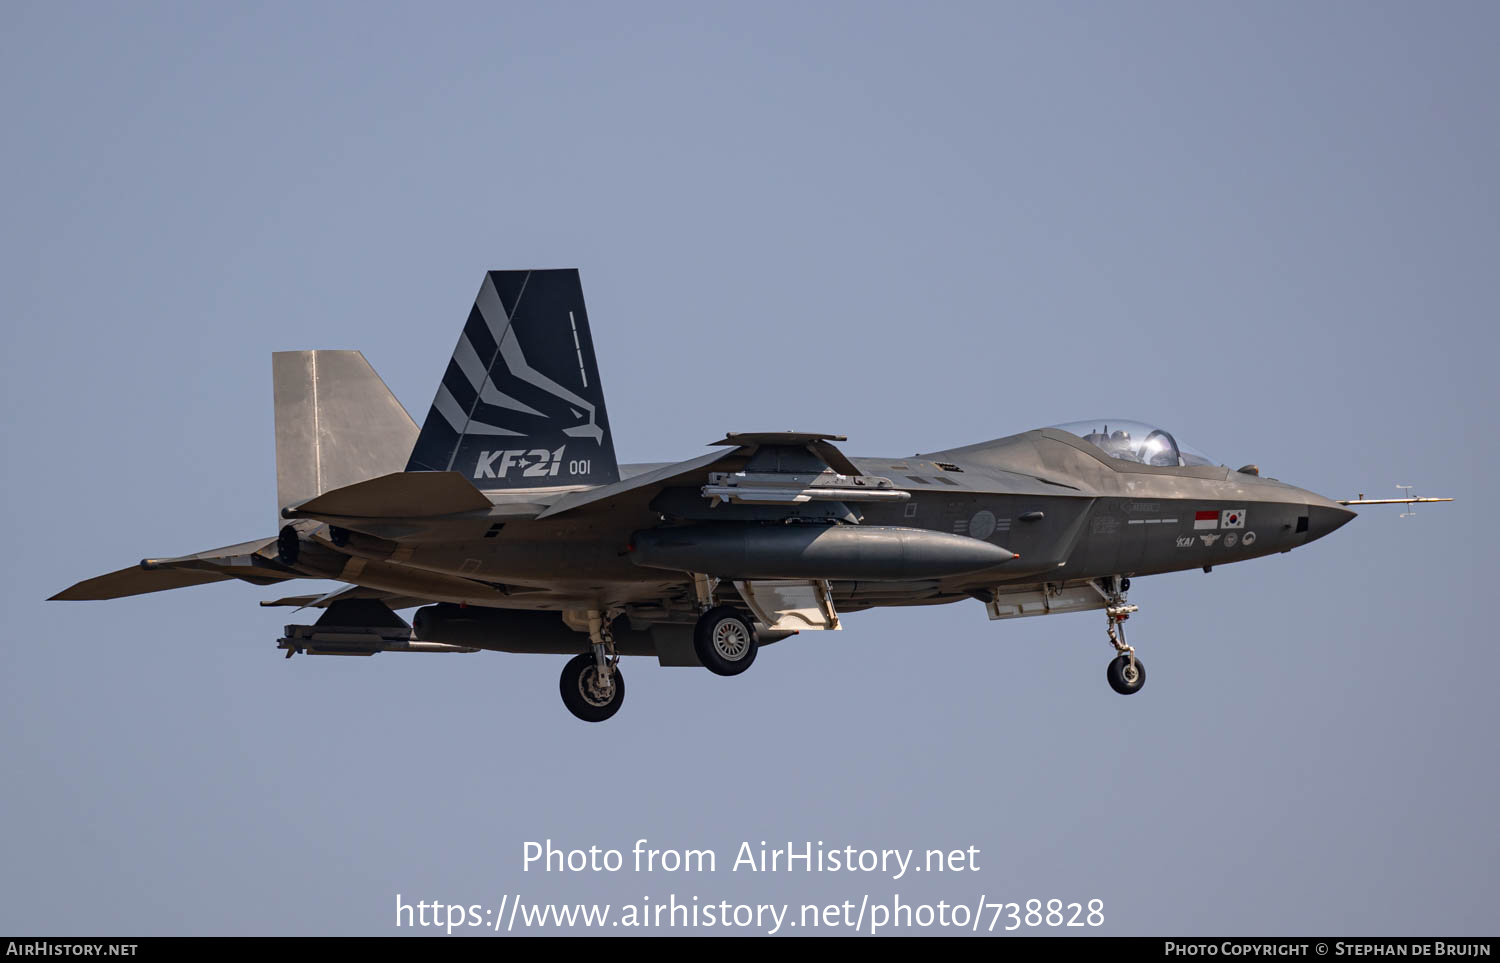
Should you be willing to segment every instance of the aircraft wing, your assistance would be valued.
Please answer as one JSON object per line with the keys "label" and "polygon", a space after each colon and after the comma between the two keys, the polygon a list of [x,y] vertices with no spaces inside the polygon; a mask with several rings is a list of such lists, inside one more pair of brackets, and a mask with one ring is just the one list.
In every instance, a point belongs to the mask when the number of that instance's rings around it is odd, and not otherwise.
{"label": "aircraft wing", "polygon": [[649,490],[650,495],[671,483],[682,483],[684,476],[702,475],[709,468],[722,461],[727,461],[735,456],[736,452],[714,451],[693,459],[660,467],[610,484],[564,496],[540,514],[538,518],[547,518],[589,507],[599,508],[622,499],[641,495]]}
{"label": "aircraft wing", "polygon": [[848,440],[846,436],[820,433],[785,432],[746,433],[730,433],[723,439],[710,444],[717,446],[735,446],[751,453],[764,447],[775,448],[806,449],[838,473],[852,476],[861,474],[860,470],[831,442]]}
{"label": "aircraft wing", "polygon": [[587,508],[597,509],[617,505],[623,501],[646,502],[666,488],[706,482],[709,471],[737,470],[758,460],[770,460],[773,471],[781,467],[779,461],[783,456],[805,460],[797,470],[816,472],[829,469],[841,475],[860,476],[860,470],[831,442],[845,440],[844,436],[818,433],[788,432],[764,432],[760,433],[731,433],[710,445],[731,449],[711,452],[690,460],[658,467],[610,484],[564,496],[536,517],[546,518]]}

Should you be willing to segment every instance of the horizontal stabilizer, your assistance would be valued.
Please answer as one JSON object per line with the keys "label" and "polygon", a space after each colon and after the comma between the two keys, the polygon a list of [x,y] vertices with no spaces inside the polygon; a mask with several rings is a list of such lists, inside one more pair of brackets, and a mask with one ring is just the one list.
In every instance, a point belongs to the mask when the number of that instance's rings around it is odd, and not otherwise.
{"label": "horizontal stabilizer", "polygon": [[144,559],[138,565],[83,581],[53,596],[51,600],[102,600],[149,593],[236,578],[256,584],[267,584],[295,577],[274,562],[275,538],[265,538],[179,557]]}
{"label": "horizontal stabilizer", "polygon": [[266,568],[271,560],[275,558],[276,537],[269,537],[174,558],[150,558],[142,560],[141,567],[147,569],[195,569],[220,572],[233,575],[248,574],[268,574],[257,570]]}
{"label": "horizontal stabilizer", "polygon": [[284,510],[285,517],[429,518],[490,509],[493,504],[463,474],[456,472],[422,472],[396,472],[327,492]]}
{"label": "horizontal stabilizer", "polygon": [[226,580],[233,577],[225,574],[204,571],[163,569],[147,570],[138,565],[82,581],[53,596],[48,600],[107,600]]}

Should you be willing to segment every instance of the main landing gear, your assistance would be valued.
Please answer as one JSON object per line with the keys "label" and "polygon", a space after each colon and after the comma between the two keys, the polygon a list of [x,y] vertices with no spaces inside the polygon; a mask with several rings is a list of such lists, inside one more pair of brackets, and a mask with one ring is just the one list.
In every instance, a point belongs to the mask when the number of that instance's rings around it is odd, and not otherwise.
{"label": "main landing gear", "polygon": [[1127,602],[1126,595],[1130,586],[1129,579],[1117,576],[1096,580],[1090,583],[1105,600],[1109,640],[1118,654],[1107,666],[1107,681],[1115,692],[1126,695],[1135,693],[1143,687],[1146,675],[1143,662],[1137,658],[1134,648],[1126,642],[1124,623],[1139,608]]}
{"label": "main landing gear", "polygon": [[[558,684],[564,705],[578,718],[588,722],[601,722],[611,718],[619,709],[624,699],[624,684],[612,631],[613,623],[624,613],[616,609],[586,611],[591,651],[572,657],[564,667]],[[715,605],[713,595],[717,581],[704,576],[695,576],[700,613],[694,628],[694,649],[701,663],[716,675],[729,676],[740,674],[750,667],[758,653],[759,638],[755,623],[750,616],[730,605]],[[573,627],[581,629],[582,612],[578,612]]]}
{"label": "main landing gear", "polygon": [[560,680],[561,697],[567,708],[579,719],[589,722],[602,722],[612,717],[621,706],[624,696],[623,676],[618,666],[619,656],[615,649],[611,627],[615,613],[590,610],[588,616],[591,651],[576,656],[564,666]]}
{"label": "main landing gear", "polygon": [[754,625],[746,616],[730,606],[718,606],[708,610],[699,617],[694,630],[694,648],[699,659],[711,672],[723,676],[733,676],[745,671],[754,662],[758,649],[758,637]]}
{"label": "main landing gear", "polygon": [[754,661],[758,650],[759,638],[753,621],[734,607],[726,605],[714,605],[713,592],[718,581],[695,573],[694,584],[701,613],[694,628],[694,649],[701,663],[713,673],[723,676],[732,676],[744,672]]}

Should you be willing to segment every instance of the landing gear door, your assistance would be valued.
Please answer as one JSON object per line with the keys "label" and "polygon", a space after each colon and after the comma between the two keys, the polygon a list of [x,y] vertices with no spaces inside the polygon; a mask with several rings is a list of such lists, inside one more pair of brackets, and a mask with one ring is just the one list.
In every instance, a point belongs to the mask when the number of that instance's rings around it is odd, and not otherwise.
{"label": "landing gear door", "polygon": [[760,580],[734,582],[737,590],[760,624],[774,631],[841,630],[839,619],[833,604],[829,582],[817,580]]}

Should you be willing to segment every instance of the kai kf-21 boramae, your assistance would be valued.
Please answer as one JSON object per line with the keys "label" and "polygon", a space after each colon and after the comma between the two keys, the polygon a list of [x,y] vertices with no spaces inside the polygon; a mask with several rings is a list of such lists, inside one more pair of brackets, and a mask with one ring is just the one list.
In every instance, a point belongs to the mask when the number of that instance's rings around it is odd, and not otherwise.
{"label": "kai kf-21 boramae", "polygon": [[[666,666],[702,666],[722,677],[745,672],[762,648],[802,631],[843,629],[843,615],[870,608],[975,601],[995,620],[1088,610],[1102,610],[1114,652],[1106,677],[1117,693],[1136,693],[1145,681],[1144,665],[1124,636],[1131,578],[1283,553],[1329,534],[1354,517],[1344,503],[1241,469],[1218,466],[1163,429],[1110,418],[1040,429],[967,446],[901,458],[851,457],[836,445],[843,436],[801,432],[731,432],[698,457],[672,464],[618,465],[577,270],[489,271],[420,430],[358,351],[296,351],[273,355],[279,534],[176,558],[157,558],[73,585],[54,599],[107,599],[230,579],[264,586],[302,578],[344,583],[326,594],[294,595],[261,604],[323,610],[312,625],[287,625],[278,645],[290,656],[489,651],[570,654],[559,683],[564,704],[584,721],[607,720],[624,700],[621,655],[654,656]],[[420,605],[409,623],[395,613]]]}

